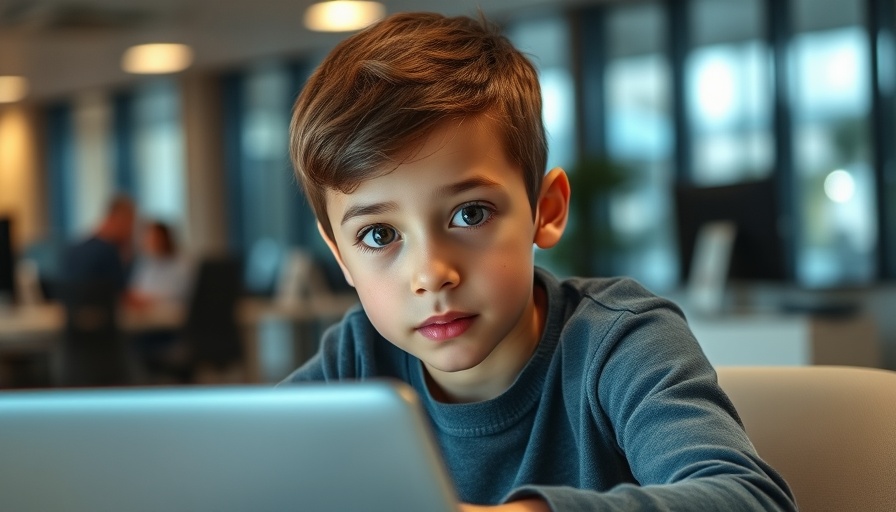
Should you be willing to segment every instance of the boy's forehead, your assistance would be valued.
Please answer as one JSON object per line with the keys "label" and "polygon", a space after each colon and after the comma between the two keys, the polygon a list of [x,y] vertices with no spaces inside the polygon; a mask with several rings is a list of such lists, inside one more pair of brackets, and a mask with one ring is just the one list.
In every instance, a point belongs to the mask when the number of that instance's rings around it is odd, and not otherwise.
{"label": "boy's forehead", "polygon": [[481,160],[496,160],[502,164],[506,159],[506,152],[495,122],[484,116],[445,121],[437,125],[419,142],[411,145],[404,151],[398,154],[391,163],[385,165],[377,175],[382,175],[401,165],[437,160],[442,164],[455,165],[462,168],[473,162]]}
{"label": "boy's forehead", "polygon": [[[496,128],[496,123],[484,117],[445,121],[439,124],[417,143],[412,145],[358,183],[352,191],[345,193],[335,189],[328,189],[326,193],[327,204],[331,205],[336,198],[345,199],[352,196],[361,194],[381,183],[393,184],[402,179],[401,173],[396,175],[397,170],[411,168],[411,172],[420,169],[433,167],[445,172],[444,177],[446,181],[461,179],[461,175],[472,172],[488,177],[496,167],[506,168],[509,164],[501,137]],[[507,176],[495,176],[493,181],[505,181]],[[522,180],[522,171],[513,173]]]}

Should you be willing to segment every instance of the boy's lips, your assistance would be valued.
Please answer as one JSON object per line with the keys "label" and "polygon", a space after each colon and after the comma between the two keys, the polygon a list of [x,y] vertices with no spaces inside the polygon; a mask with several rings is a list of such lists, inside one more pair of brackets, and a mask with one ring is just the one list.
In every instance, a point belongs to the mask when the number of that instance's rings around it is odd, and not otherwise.
{"label": "boy's lips", "polygon": [[477,315],[468,313],[452,313],[441,315],[432,316],[420,324],[416,329],[420,334],[429,339],[435,341],[442,341],[454,338],[460,336],[470,327]]}

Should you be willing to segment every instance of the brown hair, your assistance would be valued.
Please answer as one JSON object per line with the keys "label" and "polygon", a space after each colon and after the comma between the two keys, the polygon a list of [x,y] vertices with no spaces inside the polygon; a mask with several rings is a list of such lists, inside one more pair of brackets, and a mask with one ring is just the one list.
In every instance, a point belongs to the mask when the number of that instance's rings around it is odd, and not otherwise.
{"label": "brown hair", "polygon": [[546,141],[541,115],[540,87],[534,66],[490,22],[464,17],[448,17],[432,13],[402,13],[393,15],[339,43],[309,79],[295,105],[290,130],[290,154],[298,178],[327,236],[334,237],[326,212],[326,191],[332,189],[349,194],[363,181],[390,171],[386,164],[399,165],[396,158],[423,141],[439,123],[485,114],[498,128],[506,155],[522,172],[533,213],[546,163]]}
{"label": "brown hair", "polygon": [[162,255],[169,258],[175,256],[178,250],[172,228],[167,223],[160,221],[150,221],[146,226],[147,231],[155,231],[161,242],[161,251]]}

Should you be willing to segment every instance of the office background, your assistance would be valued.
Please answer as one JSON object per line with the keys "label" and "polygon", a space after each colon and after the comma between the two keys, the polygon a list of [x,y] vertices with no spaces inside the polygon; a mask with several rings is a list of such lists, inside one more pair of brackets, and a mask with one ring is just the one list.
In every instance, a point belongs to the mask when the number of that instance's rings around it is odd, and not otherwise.
{"label": "office background", "polygon": [[[574,196],[592,192],[586,206],[574,202],[571,228],[587,245],[537,255],[539,262],[562,274],[628,274],[660,294],[673,294],[685,284],[687,268],[676,215],[675,188],[727,186],[771,178],[774,195],[753,208],[773,208],[779,213],[764,240],[780,244],[780,275],[744,277],[736,283],[761,300],[794,291],[854,301],[876,318],[883,347],[883,366],[896,369],[896,169],[896,51],[893,38],[896,19],[893,0],[742,0],[508,1],[475,2],[386,2],[388,11],[429,9],[451,14],[474,14],[479,6],[534,60],[541,77],[550,150],[548,165],[570,169]],[[36,258],[91,229],[114,191],[133,194],[144,216],[164,219],[177,226],[185,249],[193,254],[233,251],[248,259],[262,246],[300,247],[325,256],[310,213],[293,178],[286,153],[290,108],[307,75],[343,34],[314,34],[301,27],[301,13],[310,2],[277,0],[210,2],[86,1],[74,3],[56,1],[0,1],[0,74],[30,77],[30,94],[22,101],[0,105],[0,214],[13,218],[16,254]],[[139,78],[118,70],[124,48],[151,38],[193,44],[196,61],[186,72]],[[590,181],[586,173],[608,174],[609,179]]]}

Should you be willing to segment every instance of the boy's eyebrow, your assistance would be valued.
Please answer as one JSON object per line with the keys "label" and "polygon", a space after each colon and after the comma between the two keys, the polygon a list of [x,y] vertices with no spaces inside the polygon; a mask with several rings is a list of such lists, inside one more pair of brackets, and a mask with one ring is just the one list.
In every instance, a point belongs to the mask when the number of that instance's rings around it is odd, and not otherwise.
{"label": "boy's eyebrow", "polygon": [[447,196],[456,195],[476,188],[483,187],[492,188],[499,187],[501,183],[483,176],[477,176],[455,183],[442,186],[436,191],[436,195],[441,196]]}
{"label": "boy's eyebrow", "polygon": [[341,225],[343,225],[348,221],[354,217],[368,215],[374,215],[396,210],[398,207],[396,203],[392,201],[365,205],[355,205],[347,209],[341,221]]}

